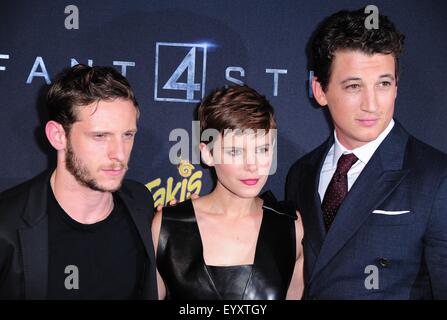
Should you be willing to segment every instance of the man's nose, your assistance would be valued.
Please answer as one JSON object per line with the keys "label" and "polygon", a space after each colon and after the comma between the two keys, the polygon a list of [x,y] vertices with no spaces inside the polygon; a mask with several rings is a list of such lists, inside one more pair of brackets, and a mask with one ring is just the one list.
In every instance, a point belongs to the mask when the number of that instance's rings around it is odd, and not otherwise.
{"label": "man's nose", "polygon": [[119,138],[115,138],[110,142],[108,155],[110,159],[116,160],[122,162],[124,161],[125,157],[125,144],[123,140]]}
{"label": "man's nose", "polygon": [[363,90],[363,94],[361,108],[362,111],[368,112],[372,113],[377,111],[377,101],[376,94],[374,88],[365,88],[365,90]]}

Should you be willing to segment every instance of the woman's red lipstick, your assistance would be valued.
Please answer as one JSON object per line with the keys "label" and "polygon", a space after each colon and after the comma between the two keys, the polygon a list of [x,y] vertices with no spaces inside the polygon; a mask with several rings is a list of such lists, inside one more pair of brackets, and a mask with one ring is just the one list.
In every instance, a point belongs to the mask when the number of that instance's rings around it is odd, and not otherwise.
{"label": "woman's red lipstick", "polygon": [[239,180],[243,183],[250,186],[255,185],[256,185],[259,180],[260,179],[245,179],[243,180]]}

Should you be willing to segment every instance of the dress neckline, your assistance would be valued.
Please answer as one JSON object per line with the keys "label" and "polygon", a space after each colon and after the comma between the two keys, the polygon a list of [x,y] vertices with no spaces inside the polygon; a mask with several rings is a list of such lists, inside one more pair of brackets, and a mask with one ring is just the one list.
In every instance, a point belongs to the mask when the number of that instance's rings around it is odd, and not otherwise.
{"label": "dress neckline", "polygon": [[[207,275],[209,281],[213,289],[222,301],[223,298],[216,286],[215,281],[206,264],[203,253],[203,245],[202,238],[199,227],[197,221],[195,209],[191,199],[186,201],[188,201],[192,211],[194,220],[194,224],[199,237],[198,241],[199,247],[198,253],[200,257],[200,262],[201,266]],[[263,237],[261,236],[265,228],[264,224],[265,218],[265,209],[263,204],[262,210],[263,209],[260,226],[256,242],[254,260],[252,264],[244,264],[252,266],[250,274],[248,278],[246,288],[249,284],[256,267],[256,263],[259,259],[259,255],[261,250],[259,250],[261,241],[262,241]],[[222,267],[220,266],[213,266],[214,267]],[[242,266],[240,265],[233,265],[236,266]],[[231,265],[227,267],[232,267]]]}

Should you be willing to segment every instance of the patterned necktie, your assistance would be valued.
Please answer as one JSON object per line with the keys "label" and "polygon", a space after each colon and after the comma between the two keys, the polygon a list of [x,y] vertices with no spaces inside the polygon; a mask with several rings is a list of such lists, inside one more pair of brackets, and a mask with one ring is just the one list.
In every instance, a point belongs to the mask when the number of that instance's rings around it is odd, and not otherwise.
{"label": "patterned necktie", "polygon": [[348,183],[347,174],[351,167],[359,159],[352,153],[350,154],[345,154],[340,157],[338,161],[336,170],[329,184],[323,199],[322,206],[323,215],[326,231],[329,230],[332,223],[339,208],[342,203],[348,192]]}

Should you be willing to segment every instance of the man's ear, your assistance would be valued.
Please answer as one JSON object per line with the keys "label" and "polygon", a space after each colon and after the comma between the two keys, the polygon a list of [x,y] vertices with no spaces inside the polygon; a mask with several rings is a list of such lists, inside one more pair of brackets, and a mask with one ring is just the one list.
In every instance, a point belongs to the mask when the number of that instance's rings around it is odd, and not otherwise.
{"label": "man's ear", "polygon": [[313,77],[312,80],[312,87],[313,95],[318,104],[323,107],[327,106],[327,102],[326,95],[324,91],[320,82],[319,82],[317,77]]}
{"label": "man's ear", "polygon": [[66,148],[66,143],[67,139],[66,137],[66,133],[62,125],[55,121],[52,120],[48,121],[45,127],[45,131],[47,138],[52,146],[58,151]]}
{"label": "man's ear", "polygon": [[211,151],[205,143],[200,143],[199,147],[200,149],[202,161],[208,166],[210,167],[214,166],[214,159]]}

